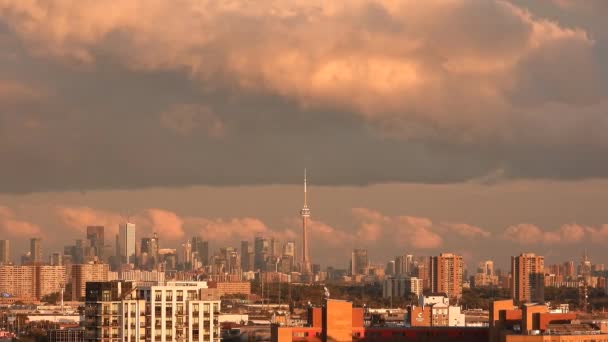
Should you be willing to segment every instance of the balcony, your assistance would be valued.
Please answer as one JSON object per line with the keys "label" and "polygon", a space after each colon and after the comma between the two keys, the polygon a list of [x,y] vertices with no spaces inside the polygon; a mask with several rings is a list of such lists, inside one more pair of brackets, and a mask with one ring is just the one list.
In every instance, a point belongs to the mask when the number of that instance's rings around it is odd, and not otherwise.
{"label": "balcony", "polygon": [[178,302],[183,302],[184,297],[182,296],[177,296],[176,298]]}
{"label": "balcony", "polygon": [[192,314],[194,316],[198,316],[199,315],[199,311],[193,311]]}

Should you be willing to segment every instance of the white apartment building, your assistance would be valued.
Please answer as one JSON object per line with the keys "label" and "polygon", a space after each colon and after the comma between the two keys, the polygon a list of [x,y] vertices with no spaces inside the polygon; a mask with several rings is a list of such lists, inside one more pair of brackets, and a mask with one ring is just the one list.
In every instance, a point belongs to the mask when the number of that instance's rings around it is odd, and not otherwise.
{"label": "white apartment building", "polygon": [[[220,301],[208,298],[206,282],[170,282],[165,286],[143,286],[131,288],[132,283],[121,282],[87,283],[87,330],[86,341],[118,342],[119,341],[130,342],[151,341],[149,342],[191,341],[220,342],[220,328],[218,320],[220,313]],[[130,284],[123,288],[115,284]],[[102,313],[98,317],[88,313]],[[109,301],[95,301],[104,298]],[[108,315],[104,316],[105,311]]]}

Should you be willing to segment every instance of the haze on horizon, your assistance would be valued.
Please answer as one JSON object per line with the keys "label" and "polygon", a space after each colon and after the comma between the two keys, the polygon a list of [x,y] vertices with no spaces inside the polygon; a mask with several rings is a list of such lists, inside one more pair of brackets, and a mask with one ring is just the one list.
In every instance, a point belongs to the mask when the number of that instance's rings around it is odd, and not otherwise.
{"label": "haze on horizon", "polygon": [[127,215],[136,220],[142,235],[158,231],[168,246],[176,246],[189,236],[200,233],[216,242],[215,247],[262,234],[298,240],[301,171],[310,169],[312,218],[311,259],[344,265],[351,247],[367,247],[374,262],[407,252],[423,256],[449,250],[464,254],[469,263],[488,257],[505,266],[509,255],[532,250],[553,260],[578,259],[584,248],[601,263],[603,245],[608,239],[608,219],[604,205],[608,199],[608,134],[608,3],[602,0],[494,1],[309,1],[156,1],[134,0],[117,2],[0,0],[0,179],[0,237],[15,240],[15,251],[32,235],[43,236],[46,254],[80,237],[86,225],[105,224],[111,232]]}

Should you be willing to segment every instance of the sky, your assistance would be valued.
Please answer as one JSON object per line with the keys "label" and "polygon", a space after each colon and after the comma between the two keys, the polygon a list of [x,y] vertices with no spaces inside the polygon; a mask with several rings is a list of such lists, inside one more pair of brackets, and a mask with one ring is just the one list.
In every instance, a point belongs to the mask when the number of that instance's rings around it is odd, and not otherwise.
{"label": "sky", "polygon": [[432,255],[441,252],[460,252],[471,268],[477,260],[492,259],[505,268],[511,255],[535,251],[553,262],[579,258],[585,249],[599,262],[607,262],[602,249],[608,237],[608,220],[604,208],[608,195],[608,64],[608,2],[601,0],[578,1],[466,0],[287,1],[137,0],[106,2],[89,0],[0,0],[0,237],[13,240],[15,260],[31,236],[42,236],[47,254],[82,236],[86,225],[106,225],[110,236],[126,218],[137,223],[140,237],[157,231],[168,247],[178,246],[191,235],[201,234],[218,247],[262,235],[298,241],[300,234],[301,187],[303,168],[309,169],[312,261],[345,266],[352,247],[369,248],[371,261],[381,263],[398,254]]}

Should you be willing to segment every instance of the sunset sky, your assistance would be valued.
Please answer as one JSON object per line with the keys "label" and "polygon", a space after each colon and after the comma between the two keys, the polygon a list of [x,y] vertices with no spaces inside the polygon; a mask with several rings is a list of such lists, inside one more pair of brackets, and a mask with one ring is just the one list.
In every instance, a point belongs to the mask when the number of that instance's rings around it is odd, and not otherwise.
{"label": "sunset sky", "polygon": [[477,260],[492,259],[505,268],[509,256],[528,251],[545,255],[548,263],[579,259],[586,247],[594,261],[608,263],[605,253],[608,231],[608,1],[374,0],[325,1],[309,0],[129,0],[114,2],[91,0],[0,0],[0,238],[12,239],[15,261],[31,236],[42,236],[45,254],[83,237],[86,225],[107,225],[106,241],[111,244],[119,222],[128,218],[137,223],[141,237],[157,230],[164,246],[175,247],[196,233],[208,237],[213,247],[234,245],[257,234],[299,240],[303,169],[308,167],[312,216],[311,261],[345,267],[352,247],[369,248],[372,262],[384,262],[398,254],[432,255],[443,251],[462,253],[471,268]]}

